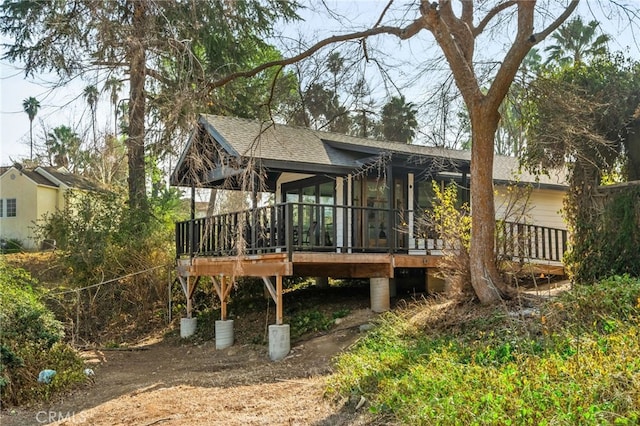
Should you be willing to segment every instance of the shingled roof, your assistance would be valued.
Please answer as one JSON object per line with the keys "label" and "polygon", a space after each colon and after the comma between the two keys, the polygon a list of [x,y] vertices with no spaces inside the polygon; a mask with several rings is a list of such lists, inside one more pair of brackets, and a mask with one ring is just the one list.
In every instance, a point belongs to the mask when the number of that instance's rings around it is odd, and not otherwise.
{"label": "shingled roof", "polygon": [[[301,171],[335,173],[346,173],[362,166],[361,159],[387,152],[406,159],[445,160],[458,168],[468,169],[471,157],[470,151],[449,149],[355,137],[331,132],[318,131],[306,128],[240,118],[211,115],[201,115],[199,121],[199,130],[211,136],[228,155],[237,158],[250,158],[259,159],[267,167],[284,171]],[[524,171],[519,171],[519,164],[516,158],[496,155],[494,162],[493,178],[499,182],[514,182],[535,183],[542,186],[565,187],[565,180],[561,174],[556,176],[536,176]],[[184,151],[172,176],[172,184],[177,185],[181,184],[185,157],[192,149],[193,136]]]}
{"label": "shingled roof", "polygon": [[88,179],[71,173],[64,168],[46,167],[39,166],[34,168],[28,168],[18,164],[11,166],[6,166],[0,167],[0,176],[14,168],[37,184],[57,188],[62,185],[70,188],[93,191],[100,190],[99,185]]}

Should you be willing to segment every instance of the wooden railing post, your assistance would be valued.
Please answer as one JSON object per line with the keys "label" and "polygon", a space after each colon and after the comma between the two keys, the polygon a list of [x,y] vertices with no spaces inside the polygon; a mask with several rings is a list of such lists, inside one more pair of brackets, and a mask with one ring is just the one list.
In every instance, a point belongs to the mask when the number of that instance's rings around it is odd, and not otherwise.
{"label": "wooden railing post", "polygon": [[[288,202],[285,206],[285,233],[286,243],[285,248],[290,262],[292,260],[293,242],[293,204]],[[299,234],[298,238],[302,237]]]}

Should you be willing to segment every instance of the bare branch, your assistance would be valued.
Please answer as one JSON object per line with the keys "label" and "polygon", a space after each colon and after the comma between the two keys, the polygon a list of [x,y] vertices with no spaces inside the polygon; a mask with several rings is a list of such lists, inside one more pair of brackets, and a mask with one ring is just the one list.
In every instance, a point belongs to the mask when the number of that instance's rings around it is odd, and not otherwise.
{"label": "bare branch", "polygon": [[422,18],[418,18],[404,28],[388,26],[377,27],[362,31],[340,35],[332,36],[318,42],[306,50],[294,56],[287,58],[264,63],[250,70],[232,73],[218,80],[215,80],[207,85],[210,90],[224,85],[239,78],[248,77],[252,77],[265,70],[272,67],[289,65],[297,62],[310,56],[319,50],[331,44],[365,38],[376,35],[383,34],[387,34],[394,35],[401,39],[407,39],[414,36],[422,29],[428,28],[426,23]]}
{"label": "bare branch", "polygon": [[[465,58],[468,62],[472,62],[473,58],[473,53],[475,45],[474,37],[472,33],[472,27],[467,25],[465,22],[455,16],[450,0],[441,0],[440,5],[440,15],[449,27],[459,50],[463,53]],[[470,12],[467,8],[467,14]]]}
{"label": "bare branch", "polygon": [[467,25],[469,29],[473,29],[473,0],[461,0],[462,6],[461,20]]}
{"label": "bare branch", "polygon": [[512,45],[505,57],[487,94],[487,98],[491,99],[491,102],[496,101],[499,105],[506,95],[517,71],[524,58],[534,43],[531,36],[533,29],[535,2],[525,0],[517,3],[518,8],[517,29],[517,33]]}
{"label": "bare branch", "polygon": [[169,79],[160,73],[153,69],[146,67],[145,70],[146,75],[147,75],[165,84],[169,84],[172,82]]}
{"label": "bare branch", "polygon": [[499,4],[488,12],[486,16],[482,20],[477,27],[473,29],[473,33],[474,37],[476,37],[483,32],[486,27],[491,20],[500,12],[516,4],[516,0],[510,0],[503,3]]}
{"label": "bare branch", "polygon": [[459,44],[452,35],[449,27],[436,8],[432,7],[423,10],[423,18],[427,21],[428,29],[430,29],[443,52],[452,71],[457,85],[467,105],[474,105],[482,96],[472,64],[472,61],[467,59]]}
{"label": "bare branch", "polygon": [[374,25],[373,28],[374,28],[378,27],[392,4],[394,0],[389,0],[389,1],[385,8],[384,8],[377,21]]}
{"label": "bare branch", "polygon": [[567,7],[563,13],[551,24],[547,28],[540,32],[532,35],[533,37],[534,44],[536,44],[543,40],[564,23],[577,7],[580,0],[573,0]]}

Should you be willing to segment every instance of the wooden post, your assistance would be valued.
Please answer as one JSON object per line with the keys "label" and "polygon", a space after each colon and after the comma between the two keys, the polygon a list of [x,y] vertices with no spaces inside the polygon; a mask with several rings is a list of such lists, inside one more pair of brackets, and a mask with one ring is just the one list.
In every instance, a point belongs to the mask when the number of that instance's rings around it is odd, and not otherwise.
{"label": "wooden post", "polygon": [[227,303],[226,299],[227,287],[227,280],[225,276],[221,276],[221,294],[219,295],[221,304],[221,320],[224,320],[223,321],[227,319]]}
{"label": "wooden post", "polygon": [[189,279],[192,277],[188,276],[187,277],[177,276],[180,282],[186,299],[186,304],[187,318],[192,318],[192,297],[195,289],[200,278],[199,276],[195,278],[195,280]]}
{"label": "wooden post", "polygon": [[191,318],[191,312],[193,309],[193,301],[191,300],[191,296],[193,293],[192,289],[191,291],[191,287],[193,284],[193,280],[188,279],[191,277],[187,277],[187,295],[186,293],[187,299],[187,318]]}
{"label": "wooden post", "polygon": [[221,275],[219,281],[215,276],[211,276],[215,291],[219,298],[221,305],[221,320],[227,320],[227,302],[230,292],[233,287],[233,282],[228,282],[227,277]]}
{"label": "wooden post", "polygon": [[276,278],[276,294],[277,298],[276,303],[276,325],[283,325],[283,288],[282,290],[283,277],[279,274]]}
{"label": "wooden post", "polygon": [[187,277],[186,284],[187,282],[186,303],[187,318],[192,318],[192,301],[191,294],[192,294],[191,290],[192,280],[190,280],[190,277]]}
{"label": "wooden post", "polygon": [[[190,212],[189,235],[189,248],[190,258],[193,262],[194,252],[196,248],[194,243],[195,233],[194,227],[195,223],[194,224],[195,218],[195,187],[193,183],[191,186],[191,195]],[[190,316],[187,317],[190,318]]]}

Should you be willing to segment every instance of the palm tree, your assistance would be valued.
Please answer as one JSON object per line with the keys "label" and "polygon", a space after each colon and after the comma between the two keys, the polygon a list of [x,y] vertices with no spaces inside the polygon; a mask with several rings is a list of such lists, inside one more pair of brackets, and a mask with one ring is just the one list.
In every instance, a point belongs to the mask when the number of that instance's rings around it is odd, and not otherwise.
{"label": "palm tree", "polygon": [[83,95],[88,104],[90,108],[92,121],[92,126],[93,140],[94,150],[96,147],[97,141],[95,128],[96,120],[96,112],[97,102],[99,95],[98,88],[94,85],[89,85],[83,90]]}
{"label": "palm tree", "polygon": [[546,63],[556,62],[561,66],[580,63],[589,57],[593,58],[607,54],[607,44],[611,38],[605,34],[597,35],[597,30],[599,26],[599,22],[594,20],[585,25],[579,16],[559,28],[551,37],[557,43],[548,47],[544,50],[550,53]]}
{"label": "palm tree", "polygon": [[104,91],[110,90],[110,100],[113,107],[114,115],[114,135],[117,139],[118,119],[117,121],[118,111],[119,92],[123,86],[123,82],[119,79],[113,76],[106,80],[103,90]]}
{"label": "palm tree", "polygon": [[81,151],[81,139],[70,126],[61,125],[49,132],[45,141],[50,160],[50,164],[57,167],[66,167],[70,172],[75,172],[83,166],[85,153]]}
{"label": "palm tree", "polygon": [[34,97],[28,97],[23,102],[23,109],[28,115],[30,123],[30,160],[33,160],[33,145],[32,124],[34,119],[40,107],[40,102]]}
{"label": "palm tree", "polygon": [[382,132],[386,140],[410,143],[414,137],[418,123],[416,118],[417,112],[414,104],[406,101],[404,96],[397,97],[393,96],[383,108],[381,120],[382,124]]}

